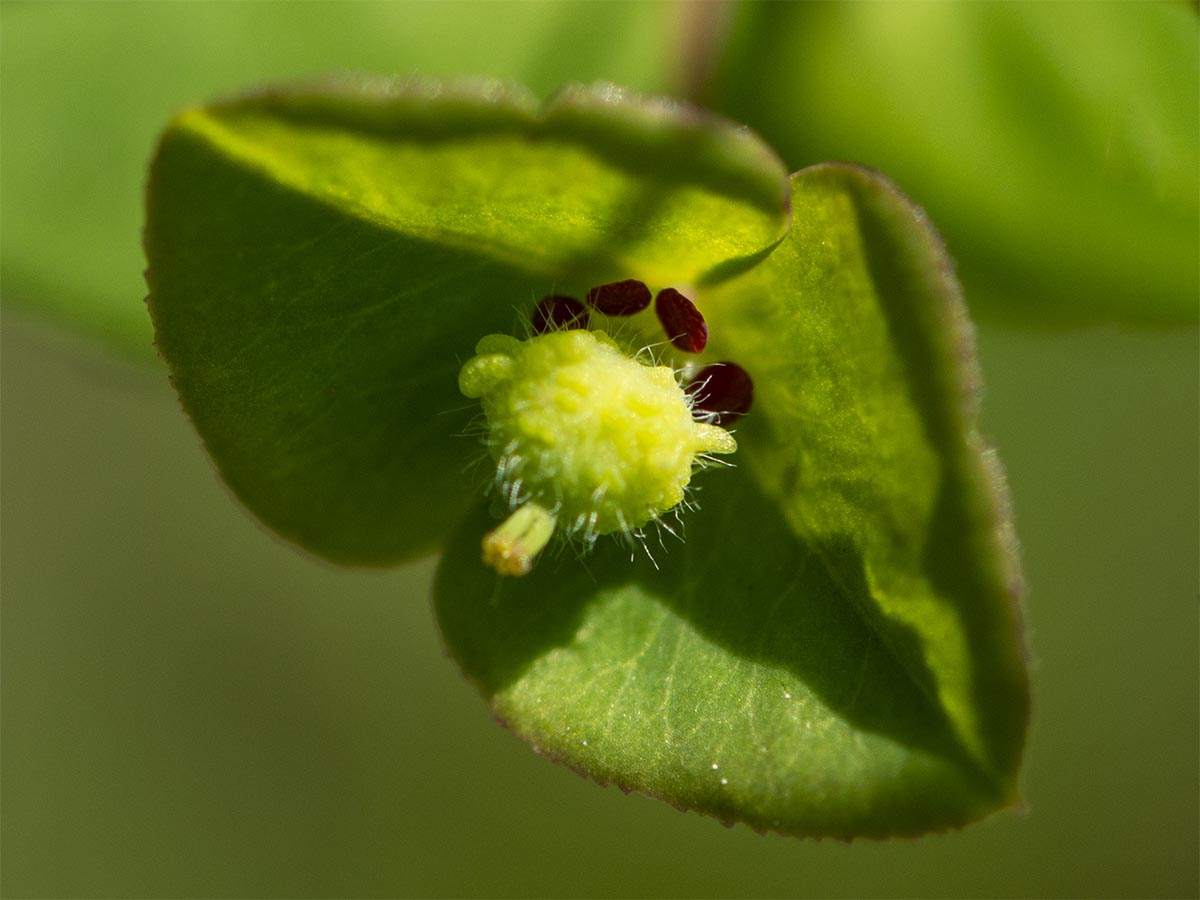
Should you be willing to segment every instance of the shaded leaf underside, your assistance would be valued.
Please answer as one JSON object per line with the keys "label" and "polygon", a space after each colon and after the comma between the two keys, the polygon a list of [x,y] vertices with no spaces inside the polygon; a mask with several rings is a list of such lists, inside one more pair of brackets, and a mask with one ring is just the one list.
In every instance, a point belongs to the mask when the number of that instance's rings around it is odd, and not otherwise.
{"label": "shaded leaf underside", "polygon": [[716,267],[752,256],[776,241],[786,225],[786,188],[778,161],[756,140],[723,123],[663,104],[626,103],[615,89],[576,89],[540,111],[526,96],[491,85],[483,94],[427,82],[383,82],[268,94],[219,107],[182,113],[166,134],[152,170],[146,236],[155,338],[185,405],[229,485],[266,524],[317,553],[342,562],[385,563],[430,551],[458,518],[485,476],[471,469],[479,448],[460,434],[472,417],[456,387],[455,372],[483,333],[515,330],[522,310],[554,290],[582,295],[593,284],[633,274],[652,283],[698,281]]}

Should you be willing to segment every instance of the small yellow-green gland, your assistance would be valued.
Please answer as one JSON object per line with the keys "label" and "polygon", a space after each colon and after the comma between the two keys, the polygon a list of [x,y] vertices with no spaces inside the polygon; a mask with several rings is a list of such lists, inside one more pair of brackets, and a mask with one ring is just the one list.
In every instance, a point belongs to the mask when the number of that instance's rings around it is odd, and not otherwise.
{"label": "small yellow-green gland", "polygon": [[487,420],[487,445],[499,468],[499,480],[511,507],[533,501],[551,512],[561,527],[573,533],[591,536],[636,529],[682,502],[698,454],[728,454],[737,450],[733,437],[721,427],[694,421],[687,397],[669,367],[646,365],[630,357],[605,333],[571,330],[548,333],[522,341],[506,335],[488,335],[477,344],[476,353],[462,368],[458,382],[463,395],[479,399]]}

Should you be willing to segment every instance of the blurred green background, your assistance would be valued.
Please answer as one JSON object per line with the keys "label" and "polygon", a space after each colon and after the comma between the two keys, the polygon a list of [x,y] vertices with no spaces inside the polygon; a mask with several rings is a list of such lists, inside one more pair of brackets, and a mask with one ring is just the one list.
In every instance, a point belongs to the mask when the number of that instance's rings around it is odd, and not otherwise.
{"label": "blurred green background", "polygon": [[[1061,301],[1088,330],[1045,330],[1047,320],[1018,301],[1021,277],[1007,285],[974,250],[958,256],[963,281],[988,284],[978,339],[987,386],[983,426],[1007,463],[1025,555],[1035,703],[1025,780],[1027,806],[954,834],[886,844],[811,842],[757,835],[593,785],[539,758],[496,725],[441,649],[428,601],[432,562],[388,572],[338,571],[302,555],[257,527],[221,487],[150,351],[139,242],[141,183],[155,134],[178,106],[265,80],[341,68],[512,77],[545,94],[562,81],[607,78],[650,91],[679,91],[698,82],[700,66],[680,67],[710,9],[666,4],[4,3],[0,8],[0,294],[4,302],[0,350],[0,554],[2,701],[0,740],[0,891],[6,896],[1090,896],[1196,896],[1200,850],[1200,345],[1195,327],[1194,197],[1159,197],[1134,178],[1122,203],[1162,222],[1182,278],[1164,297],[1176,327],[1146,331],[1119,277],[1090,317],[1077,293],[1080,267],[1057,269],[1053,247],[1038,256],[1038,295]],[[1154,62],[1177,74],[1185,101],[1196,89],[1196,16],[1189,4],[1141,5],[1186,53]],[[897,175],[916,152],[901,128],[864,145],[831,121],[841,151]],[[962,202],[946,232],[952,254],[991,238],[969,177],[953,175]],[[1060,194],[1032,153],[1022,167],[1054,204],[1115,189],[1102,171],[1078,170]],[[1192,109],[1180,120],[1143,115],[1149,146],[1194,148],[1199,128]],[[746,115],[786,116],[796,86],[763,84]],[[1043,55],[1081,68],[1072,35],[1031,28]],[[835,75],[862,47],[821,29],[824,65]],[[877,99],[842,85],[837,117],[869,116]],[[793,168],[812,162],[803,143],[778,144]],[[1093,84],[1071,79],[1084,106],[1106,102]],[[1134,262],[1156,255],[1157,231],[1129,255]],[[1122,68],[1145,46],[1112,46]],[[950,109],[940,125],[953,141],[957,119]],[[917,38],[923,8],[907,5]],[[736,35],[753,26],[734,9]],[[1080,205],[1079,228],[1096,209]],[[898,174],[919,203],[926,195]]]}

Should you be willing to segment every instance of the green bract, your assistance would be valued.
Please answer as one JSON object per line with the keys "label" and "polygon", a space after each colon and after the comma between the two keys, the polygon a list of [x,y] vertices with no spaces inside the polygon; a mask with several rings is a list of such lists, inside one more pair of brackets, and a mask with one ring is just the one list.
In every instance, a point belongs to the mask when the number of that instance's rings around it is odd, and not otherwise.
{"label": "green bract", "polygon": [[[961,300],[942,246],[917,209],[873,171],[824,165],[787,178],[776,157],[750,133],[685,107],[631,96],[611,86],[567,89],[544,106],[503,85],[348,81],[274,91],[180,114],[165,134],[151,172],[146,238],[152,311],[159,343],[183,402],[228,484],[264,523],[322,556],[344,563],[386,563],[444,547],[436,588],[438,617],[449,649],[507,725],[546,754],[584,772],[724,819],[800,835],[908,835],[962,824],[1014,800],[1028,702],[1017,609],[1020,582],[1000,471],[975,430],[978,382]],[[543,559],[528,578],[504,581],[480,562],[479,536],[495,526],[482,490],[493,477],[478,440],[461,436],[473,417],[458,391],[459,372],[482,334],[517,334],[538,298],[630,278],[656,284],[691,283],[712,337],[696,364],[735,360],[755,381],[755,409],[738,423],[736,469],[706,480],[682,542],[666,541],[657,565],[608,540],[582,561],[569,552]],[[514,410],[496,393],[509,364],[468,362],[462,385],[508,428]],[[541,540],[546,522],[536,511],[513,523],[504,540]],[[604,448],[582,431],[566,443],[581,463],[602,457]],[[581,489],[554,475],[543,486],[555,503]],[[648,455],[680,443],[657,432]],[[678,434],[704,434],[681,413]]]}

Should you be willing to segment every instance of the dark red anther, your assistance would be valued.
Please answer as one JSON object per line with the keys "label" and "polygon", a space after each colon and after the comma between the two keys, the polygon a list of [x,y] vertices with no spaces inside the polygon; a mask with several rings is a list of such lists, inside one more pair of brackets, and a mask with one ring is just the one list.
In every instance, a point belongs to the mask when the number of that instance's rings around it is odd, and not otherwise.
{"label": "dark red anther", "polygon": [[589,325],[589,315],[585,306],[577,300],[568,296],[558,295],[550,295],[540,301],[534,309],[531,316],[531,325],[534,333],[540,335],[552,331],[579,329],[587,329]]}
{"label": "dark red anther", "polygon": [[587,293],[587,302],[595,309],[608,316],[629,316],[641,311],[650,305],[651,293],[644,283],[634,279],[629,279],[595,287]]}
{"label": "dark red anther", "polygon": [[691,353],[699,353],[705,348],[708,338],[708,330],[703,316],[690,300],[673,288],[666,288],[658,293],[655,303],[655,309],[661,324],[674,346],[680,350]]}
{"label": "dark red anther", "polygon": [[684,389],[692,398],[692,411],[704,414],[710,414],[713,424],[727,427],[750,410],[753,400],[753,382],[747,372],[734,362],[719,362],[707,366],[700,370]]}

